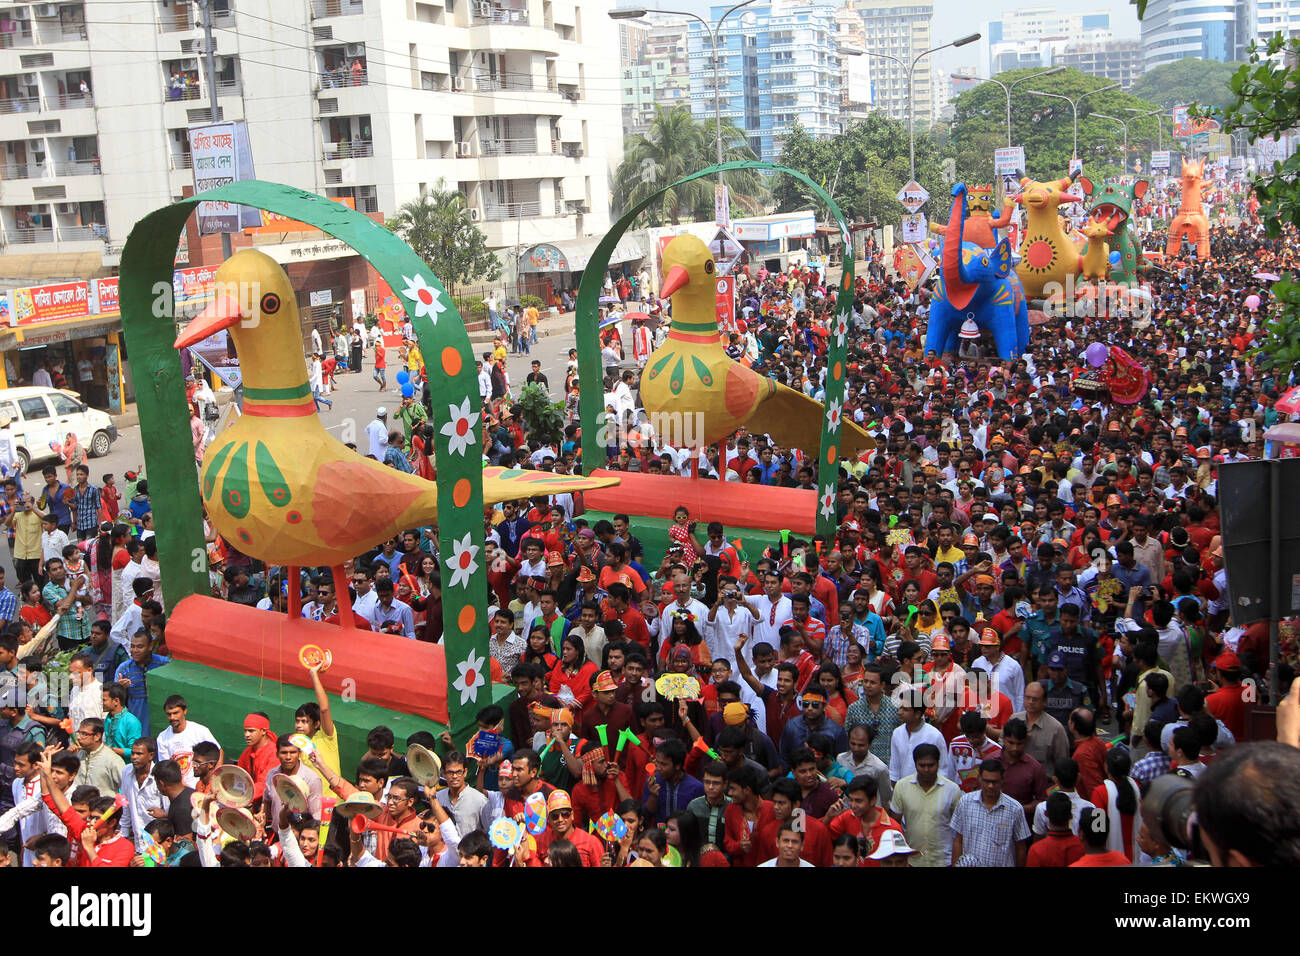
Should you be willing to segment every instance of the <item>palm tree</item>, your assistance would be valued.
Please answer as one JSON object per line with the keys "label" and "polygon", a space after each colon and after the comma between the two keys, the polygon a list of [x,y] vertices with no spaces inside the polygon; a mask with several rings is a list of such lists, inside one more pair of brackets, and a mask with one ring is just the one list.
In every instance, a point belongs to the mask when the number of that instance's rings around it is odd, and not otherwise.
{"label": "palm tree", "polygon": [[487,247],[485,236],[471,219],[465,197],[460,191],[445,188],[445,181],[440,179],[434,188],[423,196],[403,204],[385,225],[401,237],[454,295],[456,286],[481,278],[493,281],[500,276],[500,261]]}
{"label": "palm tree", "polygon": [[[656,105],[654,116],[645,134],[628,137],[625,143],[625,157],[615,173],[614,190],[615,205],[621,212],[630,209],[664,186],[715,162],[715,131],[713,122],[695,120],[686,106],[669,109]],[[708,218],[713,201],[712,183],[706,179],[698,179],[662,194],[643,214],[652,226],[666,221],[676,224],[684,217]],[[761,177],[754,170],[740,170],[726,174],[730,198],[747,212],[761,212],[766,191]],[[723,123],[722,131],[724,161],[753,160],[756,156],[746,141],[743,132],[730,123]]]}

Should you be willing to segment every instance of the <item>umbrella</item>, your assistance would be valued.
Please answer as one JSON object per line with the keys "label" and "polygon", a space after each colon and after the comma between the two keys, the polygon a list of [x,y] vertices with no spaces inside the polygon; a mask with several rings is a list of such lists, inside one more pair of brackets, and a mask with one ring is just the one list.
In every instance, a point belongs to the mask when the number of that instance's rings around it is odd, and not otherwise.
{"label": "umbrella", "polygon": [[614,314],[608,316],[599,323],[599,328],[603,329],[613,325],[617,325],[624,317],[623,315]]}
{"label": "umbrella", "polygon": [[1254,273],[1253,278],[1270,282],[1274,282],[1280,279],[1279,275],[1267,272]]}
{"label": "umbrella", "polygon": [[1279,411],[1288,414],[1292,414],[1300,412],[1300,386],[1295,386],[1282,394],[1275,404],[1275,408]]}
{"label": "umbrella", "polygon": [[658,327],[662,320],[660,316],[653,316],[645,312],[638,311],[626,313],[624,317],[629,320],[641,320],[648,328],[652,330]]}
{"label": "umbrella", "polygon": [[619,304],[620,300],[615,296],[610,296],[601,296],[598,301],[598,304],[603,305]]}

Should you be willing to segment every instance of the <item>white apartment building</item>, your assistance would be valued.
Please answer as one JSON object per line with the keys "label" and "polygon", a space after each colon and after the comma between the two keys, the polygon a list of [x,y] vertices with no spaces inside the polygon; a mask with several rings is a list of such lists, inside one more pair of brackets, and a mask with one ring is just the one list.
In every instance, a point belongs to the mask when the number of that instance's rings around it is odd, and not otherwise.
{"label": "white apartment building", "polygon": [[1104,42],[1113,38],[1110,15],[1107,11],[1080,11],[1043,6],[1020,8],[1004,11],[1000,19],[986,21],[981,28],[981,59],[990,76],[1012,69],[1052,65],[1052,56],[1071,44]]}
{"label": "white apartment building", "polygon": [[[333,197],[351,197],[359,211],[389,213],[442,181],[463,192],[491,247],[505,250],[599,234],[608,228],[609,176],[621,157],[617,25],[607,17],[611,0],[213,0],[217,119],[247,121],[256,176]],[[143,215],[180,197],[193,180],[186,129],[211,119],[199,5],[183,0],[0,5],[0,275],[19,274],[3,264],[12,255],[56,256],[60,275],[71,274],[61,253],[103,253],[105,265],[115,265],[131,226]]]}
{"label": "white apartment building", "polygon": [[[934,7],[932,0],[877,0],[873,3],[854,2],[855,8],[862,21],[865,53],[880,55],[870,57],[870,79],[873,106],[893,119],[906,122],[908,118],[908,67],[916,56],[933,47],[931,29]],[[925,125],[933,115],[933,85],[930,64],[922,60],[914,72],[912,95],[914,114],[918,125]]]}

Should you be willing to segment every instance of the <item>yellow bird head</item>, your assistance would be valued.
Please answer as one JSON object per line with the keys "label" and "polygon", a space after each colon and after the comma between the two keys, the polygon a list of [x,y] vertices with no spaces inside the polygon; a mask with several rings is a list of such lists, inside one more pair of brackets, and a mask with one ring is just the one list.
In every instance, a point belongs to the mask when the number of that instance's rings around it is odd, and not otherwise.
{"label": "yellow bird head", "polygon": [[273,259],[259,251],[248,249],[235,253],[218,268],[214,277],[213,302],[191,322],[174,342],[177,348],[190,346],[227,329],[234,340],[244,379],[255,384],[284,385],[306,380],[302,335],[294,290],[284,269]]}
{"label": "yellow bird head", "polygon": [[715,314],[716,292],[716,267],[708,247],[694,235],[684,234],[673,238],[664,249],[662,260],[664,279],[660,296],[667,298],[676,294],[680,296],[682,301],[677,307],[690,311],[696,309],[704,310],[711,316]]}

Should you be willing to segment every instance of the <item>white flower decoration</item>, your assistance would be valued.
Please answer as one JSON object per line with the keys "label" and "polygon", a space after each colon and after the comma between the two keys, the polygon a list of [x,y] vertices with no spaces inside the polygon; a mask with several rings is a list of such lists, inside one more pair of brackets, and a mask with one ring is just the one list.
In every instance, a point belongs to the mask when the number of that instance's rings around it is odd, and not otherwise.
{"label": "white flower decoration", "polygon": [[468,447],[474,439],[473,430],[480,416],[477,412],[471,413],[469,400],[467,396],[459,407],[453,404],[448,406],[451,420],[442,426],[440,432],[448,438],[450,453],[464,456]]}
{"label": "white flower decoration", "polygon": [[450,581],[450,587],[468,587],[471,576],[479,569],[475,559],[480,547],[471,543],[471,534],[467,533],[461,540],[453,539],[453,555],[451,561],[452,574]]}
{"label": "white flower decoration", "polygon": [[422,275],[418,274],[412,276],[402,276],[407,285],[401,294],[414,303],[413,313],[416,317],[423,316],[428,316],[435,325],[441,313],[449,307],[442,303],[439,290],[428,284]]}
{"label": "white flower decoration", "polygon": [[829,430],[833,433],[838,431],[841,425],[842,419],[841,413],[842,403],[837,399],[830,402],[827,408],[826,415],[826,419]]}
{"label": "white flower decoration", "polygon": [[821,499],[821,506],[820,513],[825,517],[829,519],[833,519],[835,515],[835,491],[833,486],[828,485],[824,487],[824,492]]}
{"label": "white flower decoration", "polygon": [[847,309],[838,313],[835,318],[834,332],[837,346],[843,346],[848,332],[850,315]]}
{"label": "white flower decoration", "polygon": [[476,655],[472,649],[466,659],[456,664],[459,675],[452,685],[460,694],[460,702],[462,706],[469,702],[477,702],[478,688],[486,683],[483,673],[485,657]]}

